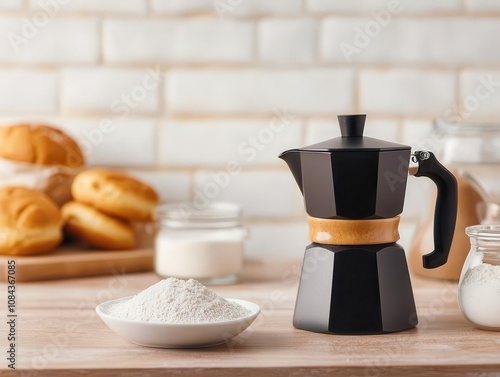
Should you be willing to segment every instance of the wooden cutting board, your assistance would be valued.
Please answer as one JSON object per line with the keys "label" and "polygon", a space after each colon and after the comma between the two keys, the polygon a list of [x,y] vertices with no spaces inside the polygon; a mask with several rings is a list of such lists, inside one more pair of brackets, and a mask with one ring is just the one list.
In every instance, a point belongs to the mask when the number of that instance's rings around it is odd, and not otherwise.
{"label": "wooden cutting board", "polygon": [[16,282],[35,281],[70,278],[149,271],[153,271],[153,249],[139,249],[119,251],[89,250],[79,245],[66,245],[48,254],[36,256],[0,256],[0,281],[7,281],[7,266],[9,260],[16,260]]}

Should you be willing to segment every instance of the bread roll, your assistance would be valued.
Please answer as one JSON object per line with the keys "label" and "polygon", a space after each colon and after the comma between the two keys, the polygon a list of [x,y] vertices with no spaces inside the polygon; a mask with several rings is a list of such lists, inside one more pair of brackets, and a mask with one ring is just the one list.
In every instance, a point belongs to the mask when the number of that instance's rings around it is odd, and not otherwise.
{"label": "bread roll", "polygon": [[22,187],[5,187],[0,189],[0,254],[11,255],[31,255],[45,253],[55,248],[62,241],[62,218],[58,207],[44,194],[34,190]]}
{"label": "bread roll", "polygon": [[155,208],[158,202],[158,197],[155,191],[147,185],[139,181],[124,174],[101,168],[90,169],[77,175],[72,185],[71,191],[74,199],[80,202],[85,203],[107,214],[131,221],[148,221],[152,219]]}
{"label": "bread roll", "polygon": [[88,205],[74,201],[64,204],[61,210],[65,225],[65,229],[67,233],[85,242],[89,245],[98,248],[111,250],[124,249],[129,249],[135,247],[135,236],[132,227],[126,222],[105,214]]}
{"label": "bread roll", "polygon": [[73,168],[77,168],[82,167],[85,163],[84,157],[81,150],[76,142],[70,137],[60,130],[49,126],[43,125],[20,124],[11,126],[0,127],[0,157],[10,160],[35,164],[40,165],[58,165]]}

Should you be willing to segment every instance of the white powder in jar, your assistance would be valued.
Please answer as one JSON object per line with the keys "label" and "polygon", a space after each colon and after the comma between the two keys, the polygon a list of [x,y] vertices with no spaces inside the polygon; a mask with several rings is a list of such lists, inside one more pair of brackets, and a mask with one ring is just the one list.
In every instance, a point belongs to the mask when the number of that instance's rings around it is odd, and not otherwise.
{"label": "white powder in jar", "polygon": [[221,278],[237,274],[242,269],[244,254],[244,243],[241,231],[219,231],[213,234],[207,234],[192,232],[189,237],[177,236],[160,230],[155,242],[155,272],[163,277],[192,278],[201,280],[206,279]]}
{"label": "white powder in jar", "polygon": [[483,263],[467,271],[460,285],[459,292],[460,303],[462,311],[467,319],[477,325],[487,328],[496,328],[500,329],[500,265],[492,265],[487,263]]}
{"label": "white powder in jar", "polygon": [[245,239],[248,231],[241,225],[241,207],[233,203],[214,202],[208,204],[201,209],[195,209],[186,204],[166,204],[157,208],[156,215],[158,222],[158,229],[155,240],[155,272],[162,277],[174,277],[184,279],[194,278],[209,284],[228,284],[234,282],[243,265]]}
{"label": "white powder in jar", "polygon": [[119,318],[147,322],[181,324],[192,324],[222,322],[242,318],[252,314],[249,310],[237,303],[228,301],[197,281],[192,279],[186,281],[173,278],[169,278],[160,281],[146,289],[127,301],[119,303],[110,308],[108,314],[114,317]]}

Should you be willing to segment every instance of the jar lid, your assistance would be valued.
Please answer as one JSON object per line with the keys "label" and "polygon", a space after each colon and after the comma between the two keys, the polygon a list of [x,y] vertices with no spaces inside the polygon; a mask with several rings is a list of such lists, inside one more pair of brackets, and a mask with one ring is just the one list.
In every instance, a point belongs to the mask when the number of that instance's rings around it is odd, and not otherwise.
{"label": "jar lid", "polygon": [[164,204],[157,207],[156,212],[156,217],[157,221],[168,220],[183,222],[195,222],[199,221],[208,222],[217,222],[231,220],[236,220],[240,218],[242,211],[241,207],[238,204],[226,202],[214,202],[201,209],[194,208],[190,203],[184,203]]}
{"label": "jar lid", "polygon": [[478,238],[485,241],[500,241],[500,225],[473,225],[475,226],[470,226],[466,228],[466,233],[469,237]]}

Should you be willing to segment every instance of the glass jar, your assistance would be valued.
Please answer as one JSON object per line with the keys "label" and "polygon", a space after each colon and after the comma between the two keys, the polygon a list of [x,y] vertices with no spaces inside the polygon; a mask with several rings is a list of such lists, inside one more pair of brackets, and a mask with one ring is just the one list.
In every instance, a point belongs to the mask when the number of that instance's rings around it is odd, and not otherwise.
{"label": "glass jar", "polygon": [[155,239],[155,272],[163,278],[172,277],[183,279],[193,278],[205,284],[229,284],[235,282],[242,267],[244,255],[244,243],[247,232],[240,222],[241,214],[241,209],[238,205],[230,203],[213,203],[201,210],[195,210],[187,204],[161,205],[157,210],[157,233]]}
{"label": "glass jar", "polygon": [[466,319],[472,323],[477,327],[482,329],[500,331],[500,226],[496,225],[477,225],[466,228],[466,234],[470,237],[471,249],[467,257],[463,267],[458,287],[460,308]]}

